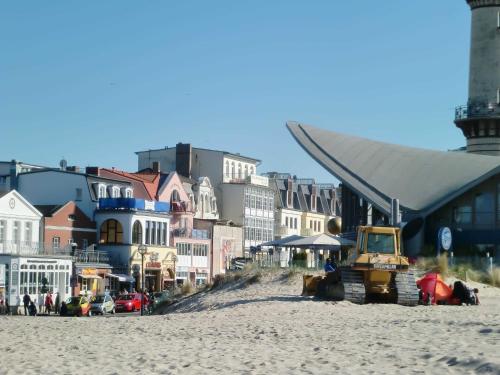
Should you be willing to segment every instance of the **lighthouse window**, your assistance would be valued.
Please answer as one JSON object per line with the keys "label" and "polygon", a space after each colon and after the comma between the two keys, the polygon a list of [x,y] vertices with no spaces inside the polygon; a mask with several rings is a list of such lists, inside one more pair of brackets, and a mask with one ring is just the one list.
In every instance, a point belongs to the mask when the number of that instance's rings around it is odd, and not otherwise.
{"label": "lighthouse window", "polygon": [[497,100],[497,105],[500,105],[500,88],[498,89],[497,90],[497,98],[496,102]]}
{"label": "lighthouse window", "polygon": [[500,29],[500,12],[497,12],[497,29]]}

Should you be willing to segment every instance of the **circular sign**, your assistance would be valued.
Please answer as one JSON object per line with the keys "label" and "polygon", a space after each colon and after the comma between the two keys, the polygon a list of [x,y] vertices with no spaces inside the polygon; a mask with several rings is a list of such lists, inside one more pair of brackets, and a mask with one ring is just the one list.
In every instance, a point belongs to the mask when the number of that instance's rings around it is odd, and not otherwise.
{"label": "circular sign", "polygon": [[14,198],[11,198],[9,201],[9,205],[12,210],[13,208],[14,210],[15,206],[16,203]]}
{"label": "circular sign", "polygon": [[451,248],[452,242],[452,237],[451,230],[447,227],[445,227],[440,230],[440,242],[442,249],[447,251]]}

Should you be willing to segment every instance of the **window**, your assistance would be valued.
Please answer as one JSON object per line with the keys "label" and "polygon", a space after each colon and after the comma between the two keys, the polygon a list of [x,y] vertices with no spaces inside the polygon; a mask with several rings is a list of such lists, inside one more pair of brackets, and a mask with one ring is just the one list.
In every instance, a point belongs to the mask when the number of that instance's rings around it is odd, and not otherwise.
{"label": "window", "polygon": [[321,227],[321,223],[322,222],[318,221],[318,231],[321,232],[322,231]]}
{"label": "window", "polygon": [[177,255],[180,256],[191,256],[191,244],[185,243],[177,243],[176,245],[177,251]]}
{"label": "window", "polygon": [[132,234],[132,243],[135,244],[142,244],[142,224],[139,222],[141,221],[136,220],[133,225]]}
{"label": "window", "polygon": [[88,246],[88,239],[83,239],[82,248],[83,250],[87,250]]}
{"label": "window", "polygon": [[30,221],[28,221],[24,223],[24,241],[29,242],[31,242],[32,238],[32,229],[31,231],[32,225]]}
{"label": "window", "polygon": [[161,224],[163,223],[157,222],[157,226],[156,239],[156,244],[159,245],[161,244],[161,237],[162,233]]}
{"label": "window", "polygon": [[240,162],[238,165],[238,178],[241,179],[243,178],[242,166]]}
{"label": "window", "polygon": [[126,189],[125,192],[125,197],[128,198],[132,198],[132,190],[130,189]]}
{"label": "window", "polygon": [[151,243],[150,238],[151,240],[151,223],[150,221],[146,221],[145,242],[145,244],[149,244]]}
{"label": "window", "polygon": [[201,256],[206,257],[208,253],[208,246],[204,244],[193,244],[193,256]]}
{"label": "window", "polygon": [[20,242],[20,232],[21,222],[19,221],[14,221],[13,226],[13,233],[12,238],[16,243]]}
{"label": "window", "polygon": [[394,238],[391,234],[382,234],[368,233],[367,242],[367,252],[370,253],[395,254]]}
{"label": "window", "polygon": [[60,237],[53,237],[52,240],[52,247],[55,251],[56,250],[60,248]]}
{"label": "window", "polygon": [[112,190],[112,198],[119,198],[120,196],[120,189],[117,187],[113,187]]}
{"label": "window", "polygon": [[5,241],[6,239],[6,228],[7,224],[6,220],[0,220],[0,243]]}
{"label": "window", "polygon": [[76,195],[75,200],[77,201],[81,201],[82,199],[82,189],[80,188],[76,188]]}
{"label": "window", "polygon": [[233,161],[231,164],[231,178],[235,178],[236,174],[235,164]]}
{"label": "window", "polygon": [[475,200],[475,225],[481,227],[489,227],[494,225],[494,197],[493,193],[481,193],[476,195]]}
{"label": "window", "polygon": [[289,223],[288,217],[285,217],[285,226],[288,227]]}
{"label": "window", "polygon": [[244,170],[244,177],[247,178],[249,174],[248,165],[245,165]]}
{"label": "window", "polygon": [[250,175],[253,175],[254,173],[254,168],[252,165],[250,168]]}
{"label": "window", "polygon": [[456,224],[471,224],[472,222],[472,207],[467,205],[463,206],[455,207],[453,209],[453,222]]}
{"label": "window", "polygon": [[171,203],[176,202],[180,202],[180,196],[178,191],[177,190],[173,190],[171,196],[170,201]]}
{"label": "window", "polygon": [[227,161],[225,162],[225,166],[226,176],[229,177],[230,177],[230,169],[229,162]]}
{"label": "window", "polygon": [[155,244],[157,243],[156,239],[157,239],[156,235],[157,229],[157,222],[153,221],[152,223],[151,232],[151,244]]}
{"label": "window", "polygon": [[101,225],[100,232],[100,243],[123,243],[123,229],[121,223],[114,219],[108,219]]}
{"label": "window", "polygon": [[294,229],[297,229],[298,226],[296,225],[298,225],[297,218],[294,218]]}
{"label": "window", "polygon": [[74,221],[76,220],[76,216],[74,214],[70,214],[69,216],[68,214],[68,221]]}
{"label": "window", "polygon": [[167,245],[167,223],[162,223],[162,240],[161,244],[163,245]]}
{"label": "window", "polygon": [[98,198],[106,198],[106,187],[103,185],[99,185],[98,196]]}

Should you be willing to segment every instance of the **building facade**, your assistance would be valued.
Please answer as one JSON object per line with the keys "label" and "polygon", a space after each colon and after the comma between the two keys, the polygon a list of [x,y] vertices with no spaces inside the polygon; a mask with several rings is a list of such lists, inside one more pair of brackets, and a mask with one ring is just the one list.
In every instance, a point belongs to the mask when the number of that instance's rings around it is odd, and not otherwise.
{"label": "building facade", "polygon": [[41,239],[41,226],[42,214],[21,195],[16,190],[0,195],[0,262],[1,266],[0,271],[5,272],[0,279],[6,280],[2,292],[7,298],[13,313],[19,313],[24,293],[28,293],[33,301],[43,300],[44,294],[48,292],[59,293],[61,299],[71,295],[70,280],[72,273],[72,261],[71,254],[60,251],[55,251],[51,248],[45,248]]}

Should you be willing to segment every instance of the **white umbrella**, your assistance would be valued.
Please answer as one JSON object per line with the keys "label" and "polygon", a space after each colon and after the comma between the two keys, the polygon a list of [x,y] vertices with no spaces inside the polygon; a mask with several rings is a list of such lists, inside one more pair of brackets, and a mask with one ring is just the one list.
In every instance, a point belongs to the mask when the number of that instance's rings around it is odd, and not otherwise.
{"label": "white umbrella", "polygon": [[285,247],[319,248],[338,247],[348,245],[354,245],[356,242],[337,236],[333,236],[325,234],[321,234],[308,237],[285,243]]}

